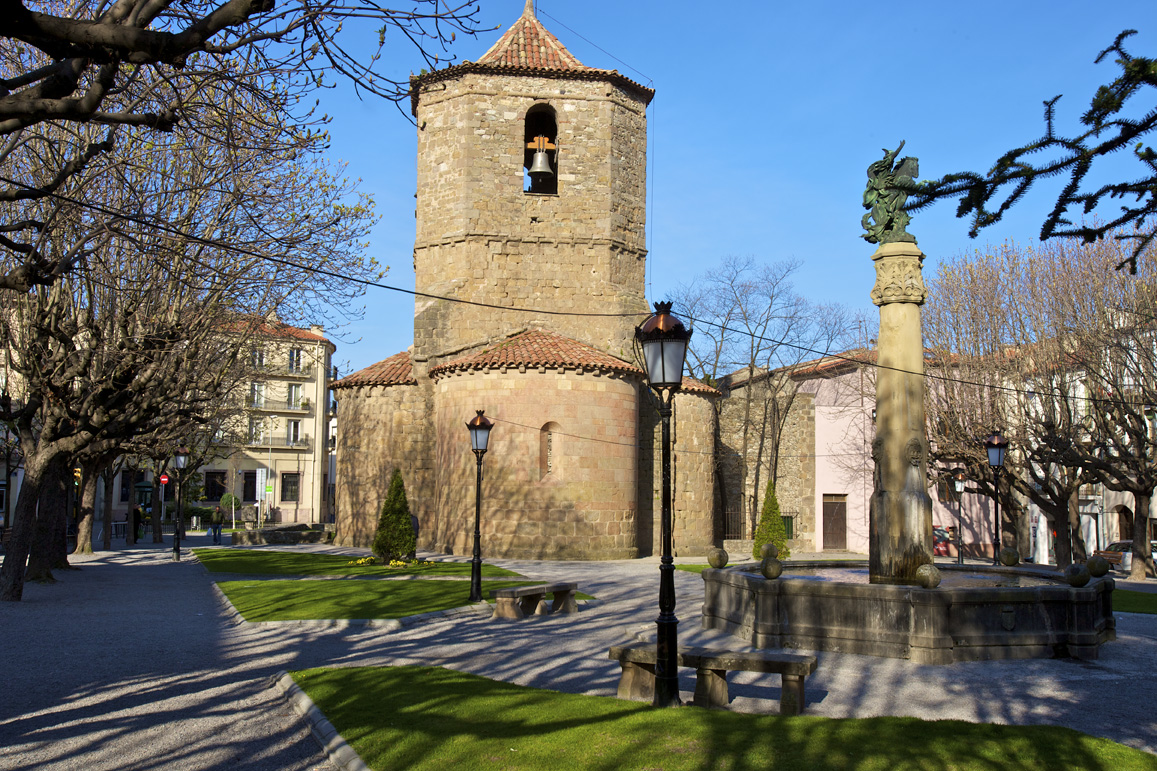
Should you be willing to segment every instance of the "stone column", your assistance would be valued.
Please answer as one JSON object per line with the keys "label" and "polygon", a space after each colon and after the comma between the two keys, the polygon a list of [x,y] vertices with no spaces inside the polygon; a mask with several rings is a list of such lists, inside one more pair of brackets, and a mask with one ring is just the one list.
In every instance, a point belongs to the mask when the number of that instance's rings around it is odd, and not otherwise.
{"label": "stone column", "polygon": [[874,463],[874,492],[870,503],[869,526],[870,580],[875,583],[916,583],[915,572],[920,565],[932,562],[932,503],[927,491],[927,444],[924,405],[924,367],[920,308],[927,295],[921,276],[922,253],[914,242],[894,242],[881,244],[873,256],[878,276],[870,297],[880,309],[876,395],[876,436],[871,447]]}

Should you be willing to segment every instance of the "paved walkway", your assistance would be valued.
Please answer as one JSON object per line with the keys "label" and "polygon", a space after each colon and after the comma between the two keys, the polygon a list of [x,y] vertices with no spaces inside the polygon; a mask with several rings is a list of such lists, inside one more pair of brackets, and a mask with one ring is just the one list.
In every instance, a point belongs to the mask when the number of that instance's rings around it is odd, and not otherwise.
{"label": "paved walkway", "polygon": [[[511,682],[571,692],[614,695],[619,665],[605,658],[608,647],[636,632],[654,630],[658,589],[657,560],[568,563],[495,560],[534,579],[571,579],[600,600],[576,616],[535,617],[515,624],[466,615],[396,631],[315,623],[233,624],[211,590],[211,576],[190,557],[175,565],[168,552],[146,545],[125,551],[100,553],[59,576],[57,585],[28,585],[23,603],[0,605],[0,769],[332,769],[303,722],[270,687],[275,672],[308,667],[421,663],[441,665]],[[918,666],[905,661],[821,652],[818,671],[808,680],[807,713],[832,717],[894,715],[1000,723],[1065,725],[1157,753],[1157,706],[1145,695],[1157,692],[1157,616],[1118,614],[1118,641],[1103,647],[1100,661],[1046,660],[962,663],[945,667]],[[680,641],[693,645],[724,636],[697,628],[703,585],[697,574],[676,571]],[[736,710],[777,712],[779,677],[736,673],[731,689]],[[681,682],[690,701],[694,674],[687,670]],[[191,545],[209,545],[205,536],[192,536]],[[366,551],[300,547],[356,554]]]}

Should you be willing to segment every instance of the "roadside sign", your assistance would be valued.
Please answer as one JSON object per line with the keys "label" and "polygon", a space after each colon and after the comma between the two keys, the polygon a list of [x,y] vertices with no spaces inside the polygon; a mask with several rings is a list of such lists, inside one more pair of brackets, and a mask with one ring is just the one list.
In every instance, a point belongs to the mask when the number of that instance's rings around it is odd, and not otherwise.
{"label": "roadside sign", "polygon": [[273,492],[273,485],[271,484],[267,484],[265,488],[265,492],[268,494],[272,494]]}
{"label": "roadside sign", "polygon": [[162,474],[160,477],[160,483],[163,485],[167,485],[170,480],[168,474]]}

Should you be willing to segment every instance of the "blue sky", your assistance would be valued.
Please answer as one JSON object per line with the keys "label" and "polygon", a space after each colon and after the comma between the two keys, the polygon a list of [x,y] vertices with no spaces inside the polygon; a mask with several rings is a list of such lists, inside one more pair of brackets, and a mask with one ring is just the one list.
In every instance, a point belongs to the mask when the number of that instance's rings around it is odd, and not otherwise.
{"label": "blue sky", "polygon": [[[658,90],[649,112],[648,300],[663,299],[674,286],[728,255],[753,255],[761,260],[798,259],[797,288],[807,298],[874,313],[868,297],[874,278],[870,256],[875,248],[860,238],[861,199],[868,165],[905,139],[904,154],[919,156],[921,178],[987,169],[1002,152],[1043,134],[1043,101],[1059,94],[1058,131],[1072,134],[1096,87],[1117,75],[1117,65],[1093,61],[1123,28],[1139,30],[1126,48],[1135,55],[1157,56],[1157,9],[1152,0],[967,2],[734,2],[717,6],[680,0],[539,0],[539,18],[582,63],[615,70]],[[322,94],[322,109],[331,115],[332,155],[349,163],[349,173],[375,196],[381,221],[371,236],[371,252],[390,269],[384,283],[412,290],[416,129],[387,101],[357,98],[347,85]],[[926,255],[925,272],[935,271],[937,260],[1004,240],[1032,241],[1063,182],[1054,180],[1038,184],[1001,225],[970,241],[967,221],[955,219],[955,201],[915,214],[910,228]],[[401,293],[369,289],[363,319],[331,333],[343,375],[406,349],[412,341],[413,299]],[[459,59],[476,60],[522,12],[524,0],[482,0],[480,21],[500,28],[472,39],[460,35],[452,51]],[[388,64],[399,78],[425,65],[399,39]],[[1133,176],[1137,166],[1125,157],[1106,167],[1107,172]]]}

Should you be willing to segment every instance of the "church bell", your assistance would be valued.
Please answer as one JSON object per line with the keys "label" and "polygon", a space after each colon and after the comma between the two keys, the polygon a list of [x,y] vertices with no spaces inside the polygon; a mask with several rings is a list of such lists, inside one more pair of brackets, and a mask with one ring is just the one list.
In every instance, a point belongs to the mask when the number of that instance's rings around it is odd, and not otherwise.
{"label": "church bell", "polygon": [[537,176],[546,177],[553,174],[548,156],[546,151],[541,149],[535,152],[528,173],[533,179]]}

